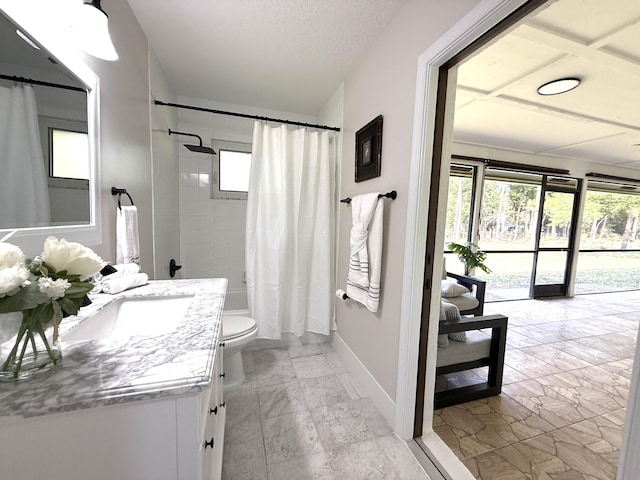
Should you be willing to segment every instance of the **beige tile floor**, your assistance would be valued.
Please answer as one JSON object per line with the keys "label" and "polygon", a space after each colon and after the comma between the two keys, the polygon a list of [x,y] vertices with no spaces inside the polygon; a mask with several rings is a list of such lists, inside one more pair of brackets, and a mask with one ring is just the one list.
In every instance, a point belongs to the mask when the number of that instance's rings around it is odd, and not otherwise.
{"label": "beige tile floor", "polygon": [[243,352],[244,364],[247,376],[243,384],[224,391],[227,412],[222,476],[223,480],[392,480],[429,480],[404,442],[395,437],[386,422],[360,387],[345,368],[330,344],[324,343]]}
{"label": "beige tile floor", "polygon": [[[640,292],[626,292],[574,297],[570,299],[513,301],[487,304],[486,313],[503,313],[509,317],[503,391],[501,395],[434,411],[434,429],[478,479],[489,480],[547,479],[562,480],[615,480],[640,314]],[[460,385],[479,380],[483,372],[451,375],[447,380],[449,384]],[[438,380],[441,387],[446,385],[442,378]]]}

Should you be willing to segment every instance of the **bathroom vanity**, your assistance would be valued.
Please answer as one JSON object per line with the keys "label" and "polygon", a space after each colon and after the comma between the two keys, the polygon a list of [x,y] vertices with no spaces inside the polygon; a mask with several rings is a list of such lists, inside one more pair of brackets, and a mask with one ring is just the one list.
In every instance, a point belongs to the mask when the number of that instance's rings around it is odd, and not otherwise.
{"label": "bathroom vanity", "polygon": [[[227,284],[226,279],[156,281],[116,295],[101,294],[92,297],[93,304],[82,309],[79,316],[64,319],[61,325],[63,344],[63,363],[50,371],[25,381],[0,383],[0,461],[2,478],[21,479],[168,480],[220,479],[221,474],[225,413],[222,383],[222,312]],[[138,332],[132,326],[102,330],[97,326],[124,321],[113,316],[114,303],[136,305],[133,311],[146,325]],[[182,305],[173,310],[171,299],[178,299]],[[154,300],[168,301],[160,308],[155,307]],[[91,323],[93,316],[101,321]],[[163,316],[160,310],[170,312]]]}

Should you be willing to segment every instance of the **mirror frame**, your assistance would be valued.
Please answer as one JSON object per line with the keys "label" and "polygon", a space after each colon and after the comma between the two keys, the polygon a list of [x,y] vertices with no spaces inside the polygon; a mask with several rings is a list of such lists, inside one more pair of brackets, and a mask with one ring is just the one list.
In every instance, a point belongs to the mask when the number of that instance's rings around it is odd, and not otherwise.
{"label": "mirror frame", "polygon": [[12,232],[16,233],[7,241],[20,247],[28,255],[35,255],[41,253],[45,238],[50,235],[91,246],[102,243],[102,232],[100,198],[100,171],[99,102],[100,92],[99,77],[83,62],[79,50],[71,44],[70,39],[59,33],[66,27],[64,23],[64,12],[53,18],[45,12],[40,11],[38,15],[34,15],[34,3],[27,0],[16,1],[0,0],[0,12],[46,51],[83,84],[87,90],[87,124],[89,139],[90,174],[89,187],[90,213],[89,224],[10,229],[0,229],[0,238]]}

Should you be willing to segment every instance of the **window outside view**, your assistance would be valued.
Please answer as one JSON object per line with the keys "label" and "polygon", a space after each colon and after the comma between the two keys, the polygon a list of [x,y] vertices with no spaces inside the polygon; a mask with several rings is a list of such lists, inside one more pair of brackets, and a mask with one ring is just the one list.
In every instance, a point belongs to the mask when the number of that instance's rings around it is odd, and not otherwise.
{"label": "window outside view", "polygon": [[[477,277],[487,281],[487,301],[528,297],[534,263],[537,224],[540,211],[542,176],[517,172],[510,178],[503,172],[493,176],[488,168],[481,194],[475,201],[480,203],[479,222],[477,226],[480,248],[488,254],[486,263],[493,272],[488,275],[478,269],[475,273]],[[638,216],[640,212],[640,195],[634,194],[630,188],[619,185],[610,185],[604,188],[590,181],[585,199],[580,231],[580,250],[578,254],[575,294],[596,293],[640,289],[640,244],[638,228]],[[473,178],[452,167],[452,172],[449,181],[445,241],[445,245],[452,241],[463,243],[470,239],[469,230],[472,206]],[[539,248],[569,248],[570,230],[574,194],[546,190]],[[540,251],[535,280],[537,285],[562,283],[567,256],[565,251]],[[447,270],[462,274],[463,268],[455,255],[445,254]]]}
{"label": "window outside view", "polygon": [[588,188],[586,196],[582,224],[575,293],[611,292],[615,291],[640,289],[640,241],[638,237],[638,216],[640,212],[640,196],[633,193],[618,193],[626,187],[616,185],[617,192]]}
{"label": "window outside view", "polygon": [[220,174],[219,179],[219,190],[230,192],[248,192],[251,160],[251,153],[227,150],[221,150],[218,152],[219,156]]}
{"label": "window outside view", "polygon": [[89,180],[89,155],[88,134],[81,132],[77,132],[51,128],[50,133],[51,162],[50,171],[50,177],[68,178]]}

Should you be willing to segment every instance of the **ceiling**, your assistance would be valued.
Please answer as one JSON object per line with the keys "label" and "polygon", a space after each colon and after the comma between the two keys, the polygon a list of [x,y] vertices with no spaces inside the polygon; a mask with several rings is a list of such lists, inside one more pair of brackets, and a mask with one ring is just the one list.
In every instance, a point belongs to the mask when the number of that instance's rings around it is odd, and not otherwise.
{"label": "ceiling", "polygon": [[[640,170],[640,0],[557,0],[482,50],[459,67],[454,132],[457,142],[554,157],[573,158]],[[316,115],[362,54],[406,0],[209,0],[128,0],[177,95],[312,115]],[[13,46],[0,49],[0,62],[14,63],[19,51],[23,62],[27,55],[30,68],[37,69],[37,61],[53,66],[41,53],[27,46],[9,29],[8,37],[0,33]],[[546,98],[535,93],[538,86],[554,78],[580,76],[582,83],[575,91]]]}
{"label": "ceiling", "polygon": [[[178,95],[311,115],[316,115],[347,75],[362,53],[380,33],[406,0],[127,0],[170,82]],[[103,1],[103,7],[108,12],[108,4]]]}
{"label": "ceiling", "polygon": [[[640,169],[640,66],[640,0],[550,0],[549,5],[459,67],[454,134],[455,141],[546,156],[578,159]],[[381,31],[402,5],[405,0],[324,0],[320,2],[305,0],[163,0],[128,0],[130,5],[171,83],[179,95],[313,115],[317,113],[357,61],[359,56]],[[567,94],[545,97],[536,94],[537,87],[553,79],[570,76],[581,77],[582,85]]]}
{"label": "ceiling", "polygon": [[[541,155],[571,158],[640,169],[640,0],[558,0],[508,33],[459,67],[454,126],[454,141]],[[560,95],[544,96],[537,94],[537,88],[548,81],[565,77],[578,77],[583,81],[577,89]]]}

